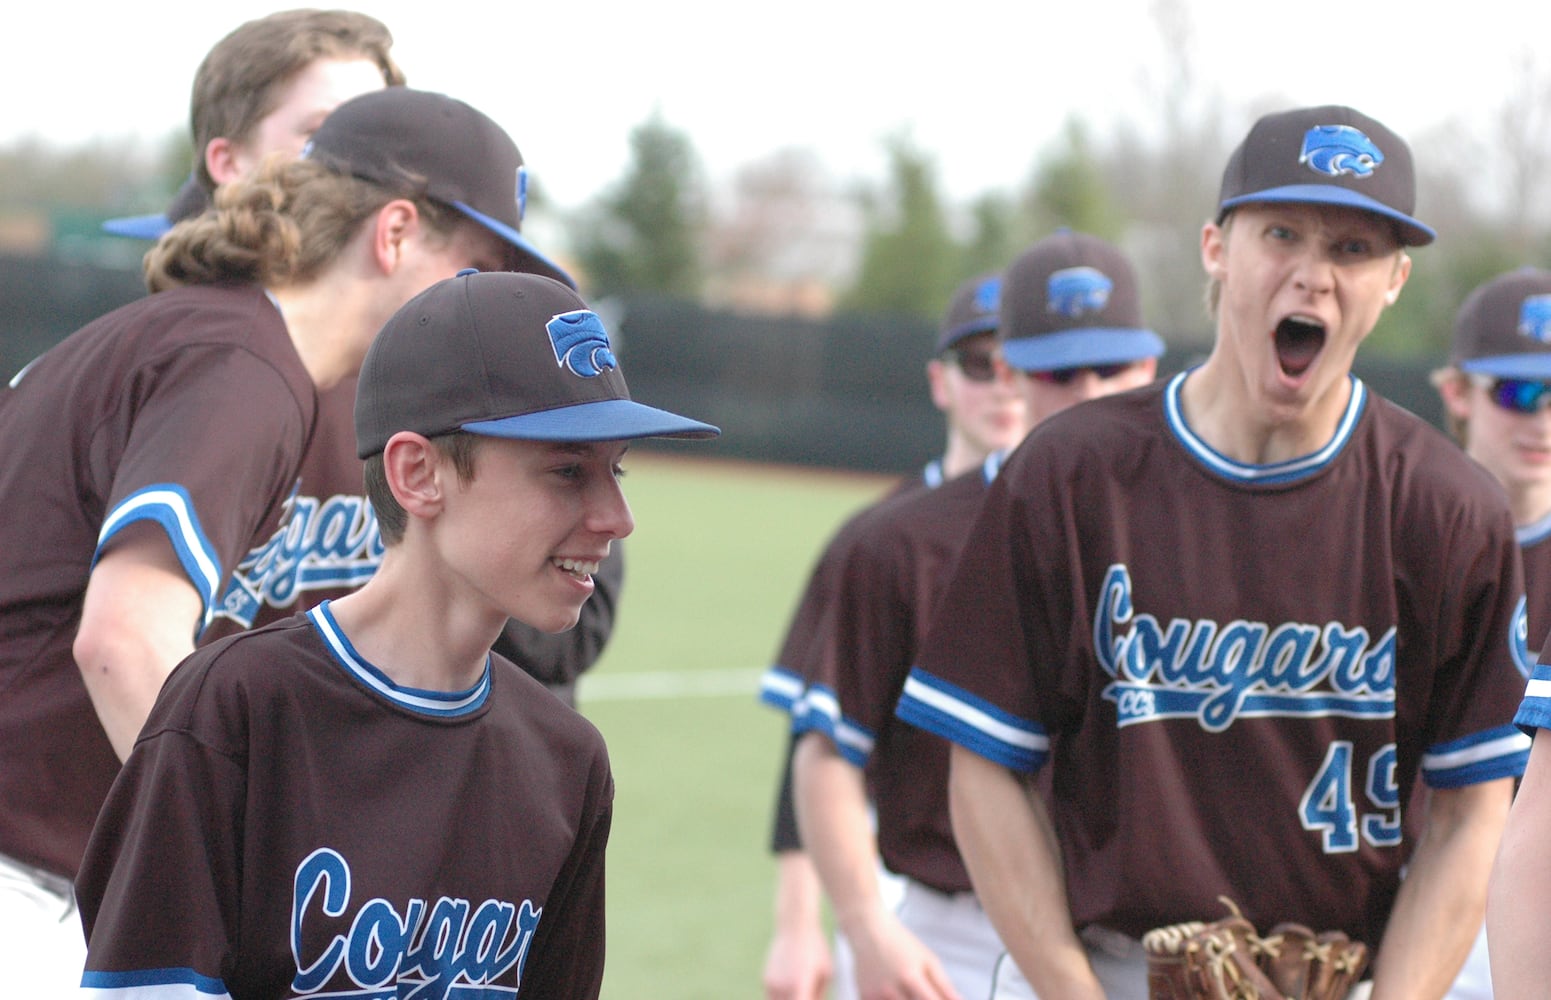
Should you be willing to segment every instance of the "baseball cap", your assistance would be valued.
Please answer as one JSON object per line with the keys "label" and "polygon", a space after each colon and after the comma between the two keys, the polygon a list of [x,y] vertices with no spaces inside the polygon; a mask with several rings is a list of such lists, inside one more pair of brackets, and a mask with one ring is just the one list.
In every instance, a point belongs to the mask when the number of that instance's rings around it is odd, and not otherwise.
{"label": "baseball cap", "polygon": [[1470,292],[1456,315],[1450,362],[1463,371],[1501,378],[1551,381],[1551,271],[1527,267],[1498,276]]}
{"label": "baseball cap", "polygon": [[562,268],[539,251],[519,233],[526,202],[526,173],[521,154],[507,134],[490,118],[459,99],[400,86],[365,93],[340,104],[328,115],[301,152],[302,158],[314,160],[335,170],[397,190],[410,190],[444,203],[503,238],[518,250],[522,270],[547,275],[574,287],[576,283]]}
{"label": "baseball cap", "polygon": [[361,368],[354,407],[358,454],[362,459],[382,451],[392,434],[407,430],[430,436],[462,430],[479,435],[540,441],[583,442],[659,437],[708,438],[721,433],[717,427],[632,401],[602,321],[570,287],[546,276],[517,272],[478,272],[469,270],[430,286],[401,307],[376,335]]}
{"label": "baseball cap", "polygon": [[993,332],[997,329],[1001,289],[1001,275],[992,273],[979,275],[960,284],[953,295],[941,326],[935,352],[941,354],[959,341],[978,333]]}
{"label": "baseball cap", "polygon": [[180,221],[203,213],[210,205],[209,195],[194,176],[190,176],[177,191],[164,213],[108,219],[102,225],[103,230],[109,234],[148,240],[157,240]]}
{"label": "baseball cap", "polygon": [[1326,204],[1366,210],[1393,221],[1401,244],[1419,246],[1433,242],[1435,231],[1411,216],[1415,206],[1415,179],[1410,146],[1383,124],[1349,107],[1330,105],[1269,114],[1259,119],[1230,157],[1220,185],[1219,224],[1235,205],[1271,202]]}
{"label": "baseball cap", "polygon": [[1157,334],[1141,325],[1138,286],[1130,263],[1115,246],[1089,235],[1064,229],[1036,243],[1016,259],[1004,272],[999,315],[1003,357],[1010,366],[1027,372],[1132,362],[1161,355],[1165,346]]}

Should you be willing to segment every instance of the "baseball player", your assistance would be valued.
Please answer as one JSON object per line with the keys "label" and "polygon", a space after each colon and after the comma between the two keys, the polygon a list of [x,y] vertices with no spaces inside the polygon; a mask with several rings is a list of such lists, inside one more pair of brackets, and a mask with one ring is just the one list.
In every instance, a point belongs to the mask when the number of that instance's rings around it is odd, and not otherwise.
{"label": "baseball player", "polygon": [[[1430,243],[1435,234],[1413,218],[1414,179],[1408,146],[1383,124],[1350,108],[1325,105],[1261,117],[1228,161],[1216,217],[1203,226],[1200,251],[1211,285],[1217,339],[1206,361],[1162,384],[1053,417],[1028,437],[992,484],[897,709],[900,717],[952,740],[950,795],[954,831],[979,897],[1015,960],[1041,996],[1145,998],[1147,966],[1137,938],[1153,928],[1222,914],[1226,896],[1262,931],[1285,920],[1346,934],[1374,949],[1372,997],[1440,998],[1460,968],[1481,915],[1488,866],[1528,744],[1510,723],[1522,684],[1513,647],[1523,628],[1523,592],[1512,519],[1499,485],[1433,427],[1375,395],[1349,371],[1355,350],[1410,274],[1406,247]],[[1426,809],[1426,836],[1414,844],[1403,835],[1410,808]],[[1029,776],[1049,767],[1050,807],[1026,791]],[[1429,789],[1425,803],[1413,794],[1419,774]]]}
{"label": "baseball player", "polygon": [[[18,995],[49,996],[78,984],[81,940],[69,888],[94,819],[169,670],[191,650],[235,564],[290,492],[315,414],[315,391],[355,372],[373,335],[395,306],[436,280],[471,264],[499,268],[515,246],[519,152],[494,122],[468,105],[443,96],[393,87],[352,99],[330,116],[303,161],[277,165],[253,184],[238,182],[218,198],[221,208],[171,231],[147,256],[148,283],[157,293],[105,315],[46,352],[0,390],[0,433],[8,434],[10,459],[0,467],[0,498],[14,514],[0,525],[0,689],[0,869],[0,919],[17,932],[0,936]],[[403,189],[405,171],[420,175],[427,185]]]}
{"label": "baseball player", "polygon": [[531,678],[488,650],[509,616],[550,632],[572,627],[592,590],[590,573],[634,524],[617,479],[630,439],[654,436],[709,437],[717,428],[632,401],[601,321],[566,284],[532,274],[466,273],[438,283],[406,304],[384,325],[361,369],[356,414],[358,449],[387,550],[377,573],[356,592],[295,618],[200,649],[174,671],[104,808],[77,881],[90,948],[82,984],[102,997],[332,995],[597,997],[603,971],[604,859],[614,789],[602,736],[578,714],[557,707]]}
{"label": "baseball player", "polygon": [[[1483,465],[1506,489],[1521,548],[1527,599],[1527,639],[1539,649],[1551,627],[1551,457],[1551,305],[1551,271],[1527,267],[1497,276],[1469,294],[1457,315],[1449,364],[1434,374],[1451,430],[1470,456]],[[1450,1000],[1472,1000],[1494,996],[1485,935],[1481,936],[1449,994]],[[1513,948],[1493,948],[1512,956]],[[1534,664],[1522,664],[1527,675]]]}
{"label": "baseball player", "polygon": [[[1001,456],[935,490],[895,499],[865,517],[847,552],[809,664],[808,687],[793,723],[801,738],[796,757],[797,812],[804,839],[856,959],[857,988],[860,996],[989,997],[999,984],[1008,995],[1030,995],[972,893],[972,885],[953,841],[947,802],[947,743],[893,719],[894,708],[942,590]],[[1141,324],[1138,289],[1129,262],[1114,247],[1092,236],[1064,231],[1037,243],[1008,266],[999,310],[1003,359],[1013,370],[1030,419],[1035,424],[1077,403],[1150,383],[1164,344]],[[872,874],[880,858],[885,868],[903,877],[903,897],[892,907],[881,898]],[[876,837],[866,821],[869,799],[876,809]]]}
{"label": "baseball player", "polygon": [[[946,443],[943,455],[928,462],[919,474],[900,480],[884,499],[941,485],[946,480],[980,466],[989,455],[1012,446],[1024,434],[1023,402],[1007,380],[998,376],[996,325],[1001,283],[999,274],[983,274],[962,282],[949,301],[926,372],[932,401],[945,417]],[[821,915],[819,882],[798,835],[791,791],[793,736],[789,737],[775,811],[771,843],[778,867],[774,930],[763,973],[767,1000],[818,1000],[833,976]],[[816,563],[787,631],[777,661],[762,677],[761,701],[789,713],[804,685],[806,655],[832,591],[831,582],[859,514],[839,528]],[[842,939],[837,944],[835,996],[842,998],[854,995],[849,953]],[[882,872],[886,890],[898,880]]]}
{"label": "baseball player", "polygon": [[[191,93],[191,130],[195,148],[202,152],[194,174],[164,214],[109,222],[110,232],[158,239],[172,223],[204,211],[215,188],[246,175],[272,154],[295,157],[326,115],[344,100],[372,90],[405,84],[404,74],[390,56],[391,34],[376,18],[350,11],[302,9],[276,13],[241,24],[213,47],[198,68]],[[383,550],[372,511],[362,494],[352,423],[356,379],[352,375],[319,392],[317,422],[303,459],[295,489],[239,562],[201,640],[209,642],[239,630],[263,625],[359,587],[376,568]],[[562,699],[574,705],[576,678],[599,657],[610,633],[623,575],[622,550],[617,546],[595,576],[595,591],[576,629],[550,636],[517,621],[504,628],[496,649],[542,681]],[[507,265],[572,281],[559,267],[536,253],[514,255]]]}
{"label": "baseball player", "polygon": [[190,102],[191,135],[196,156],[193,172],[163,213],[108,220],[103,228],[112,234],[156,240],[176,223],[205,211],[217,186],[247,176],[271,153],[295,157],[328,113],[347,99],[384,86],[404,85],[406,77],[390,55],[393,38],[384,24],[369,15],[345,10],[298,9],[278,12],[243,23],[214,45],[196,70]]}

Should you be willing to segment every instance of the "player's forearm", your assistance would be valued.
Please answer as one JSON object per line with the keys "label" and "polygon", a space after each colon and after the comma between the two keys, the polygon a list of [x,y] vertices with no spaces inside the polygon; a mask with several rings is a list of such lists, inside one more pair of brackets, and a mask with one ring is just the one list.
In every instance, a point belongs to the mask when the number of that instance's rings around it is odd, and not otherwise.
{"label": "player's forearm", "polygon": [[948,797],[954,832],[979,899],[1009,952],[1042,1000],[1102,1000],[1104,995],[1071,922],[1055,835],[1042,804],[1012,772],[960,746],[952,747]]}
{"label": "player's forearm", "polygon": [[1486,918],[1490,946],[1491,977],[1496,1000],[1539,1000],[1551,979],[1551,950],[1544,948],[1545,929],[1551,909],[1551,741],[1541,734],[1536,737],[1522,785],[1507,820],[1490,883]]}
{"label": "player's forearm", "polygon": [[127,546],[107,553],[92,571],[83,603],[82,619],[73,646],[73,655],[99,719],[120,761],[127,758],[169,672],[193,650],[193,635],[201,609],[199,596],[177,566],[174,557],[162,539],[163,554],[153,545]]}
{"label": "player's forearm", "polygon": [[822,918],[822,892],[817,874],[810,859],[802,851],[782,851],[777,856],[778,867],[772,939],[767,954],[763,979],[766,997],[775,1000],[817,1000],[826,993],[832,969]]}
{"label": "player's forearm", "polygon": [[868,810],[862,770],[845,761],[825,736],[810,732],[799,740],[794,759],[794,792],[799,832],[839,923],[848,936],[863,934],[883,909],[877,874],[876,842]]}
{"label": "player's forearm", "polygon": [[1444,996],[1461,968],[1481,925],[1486,899],[1488,877],[1512,796],[1512,779],[1503,779],[1458,789],[1435,789],[1430,792],[1427,829],[1415,851],[1398,894],[1374,965],[1372,1000],[1425,1000]]}

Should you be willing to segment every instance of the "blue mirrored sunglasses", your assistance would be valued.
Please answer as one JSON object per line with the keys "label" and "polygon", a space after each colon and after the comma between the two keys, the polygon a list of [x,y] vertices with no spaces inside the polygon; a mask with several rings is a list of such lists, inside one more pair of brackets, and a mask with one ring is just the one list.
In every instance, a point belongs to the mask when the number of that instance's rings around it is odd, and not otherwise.
{"label": "blue mirrored sunglasses", "polygon": [[1499,378],[1491,381],[1487,386],[1488,392],[1494,402],[1503,409],[1520,414],[1532,414],[1551,405],[1551,383],[1541,381],[1509,378]]}

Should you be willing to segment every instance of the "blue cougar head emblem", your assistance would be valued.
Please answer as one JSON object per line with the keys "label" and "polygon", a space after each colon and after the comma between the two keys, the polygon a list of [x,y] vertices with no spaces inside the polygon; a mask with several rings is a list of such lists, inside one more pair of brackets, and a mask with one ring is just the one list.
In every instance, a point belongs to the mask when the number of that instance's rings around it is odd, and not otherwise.
{"label": "blue cougar head emblem", "polygon": [[517,218],[520,223],[525,217],[528,186],[528,175],[525,166],[518,166],[516,175]]}
{"label": "blue cougar head emblem", "polygon": [[1354,127],[1342,125],[1330,125],[1313,127],[1306,133],[1299,161],[1319,173],[1333,177],[1348,174],[1360,177],[1368,177],[1384,159],[1383,154],[1364,133]]}
{"label": "blue cougar head emblem", "polygon": [[598,316],[590,310],[573,310],[553,317],[546,325],[555,353],[558,365],[569,367],[572,372],[584,378],[590,378],[617,367],[617,361],[612,352],[607,332]]}
{"label": "blue cougar head emblem", "polygon": [[1099,312],[1107,305],[1114,282],[1095,267],[1081,266],[1056,271],[1050,275],[1047,284],[1047,311],[1069,318],[1075,318],[1089,312]]}
{"label": "blue cougar head emblem", "polygon": [[1527,296],[1521,304],[1519,321],[1517,331],[1520,335],[1544,344],[1551,344],[1551,294]]}
{"label": "blue cougar head emblem", "polygon": [[987,279],[979,284],[975,291],[973,305],[977,312],[986,313],[992,313],[998,311],[1001,291],[1001,280],[997,276]]}

